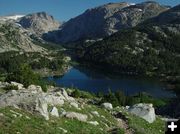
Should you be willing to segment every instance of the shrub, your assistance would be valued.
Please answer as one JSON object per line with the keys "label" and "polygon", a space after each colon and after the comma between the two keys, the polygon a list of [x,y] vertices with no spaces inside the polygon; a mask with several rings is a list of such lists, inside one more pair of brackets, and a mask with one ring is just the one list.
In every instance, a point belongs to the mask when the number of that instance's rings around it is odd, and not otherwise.
{"label": "shrub", "polygon": [[72,98],[73,97],[78,98],[84,98],[91,99],[95,97],[95,95],[89,92],[83,91],[76,89],[71,93]]}
{"label": "shrub", "polygon": [[41,86],[43,90],[43,91],[47,91],[46,84],[41,78],[40,75],[37,74],[33,72],[29,65],[25,64],[22,64],[18,69],[11,74],[8,74],[7,78],[6,79],[7,82],[14,81],[19,82],[17,83],[21,83],[26,87],[27,87],[32,84]]}
{"label": "shrub", "polygon": [[72,97],[79,98],[81,97],[81,94],[79,90],[77,89],[76,89],[72,92],[71,96],[72,94]]}

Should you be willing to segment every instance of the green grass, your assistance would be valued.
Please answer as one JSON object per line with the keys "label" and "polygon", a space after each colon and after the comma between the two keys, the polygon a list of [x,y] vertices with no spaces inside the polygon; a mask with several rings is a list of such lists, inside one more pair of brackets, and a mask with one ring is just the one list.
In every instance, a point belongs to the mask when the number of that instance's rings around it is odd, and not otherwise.
{"label": "green grass", "polygon": [[[68,130],[68,134],[106,134],[106,131],[102,130],[101,130],[99,126],[95,126],[87,123],[81,122],[77,120],[73,120],[62,117],[63,118],[52,118],[48,121],[44,120],[41,116],[33,115],[29,113],[22,111],[24,110],[19,110],[11,108],[2,108],[4,109],[0,109],[0,113],[2,113],[5,115],[0,117],[0,134],[15,134],[19,132],[19,133],[28,134],[61,134],[64,132],[59,128],[62,128],[66,130]],[[14,117],[12,111],[11,113],[10,109],[14,109],[12,110],[22,114],[24,116],[20,117]],[[30,117],[30,119],[27,119],[26,116]]]}
{"label": "green grass", "polygon": [[[113,116],[107,111],[101,108],[94,105],[85,105],[83,109],[82,108],[80,109],[75,108],[72,106],[71,108],[68,104],[64,103],[66,104],[61,107],[62,108],[67,111],[71,111],[80,113],[88,115],[88,121],[97,121],[99,123],[99,127],[100,127],[104,129],[108,129],[107,128],[106,124],[107,125],[110,127],[117,127],[117,122]],[[92,114],[91,113],[92,111],[96,111],[98,112],[100,116],[99,117]],[[106,118],[101,117],[103,116]]]}
{"label": "green grass", "polygon": [[[19,133],[28,134],[56,134],[58,133],[63,134],[62,128],[68,131],[67,134],[101,134],[112,133],[108,131],[111,130],[116,130],[116,134],[124,134],[125,130],[124,129],[117,126],[118,124],[117,120],[112,116],[110,112],[98,106],[90,104],[84,104],[83,109],[80,105],[79,107],[82,109],[78,109],[72,106],[66,102],[63,106],[59,107],[57,107],[58,109],[63,108],[65,111],[70,112],[76,112],[88,115],[88,121],[96,121],[100,124],[97,126],[95,126],[86,122],[81,122],[75,119],[70,119],[63,117],[58,118],[52,117],[51,116],[49,121],[47,121],[41,116],[40,116],[23,111],[25,110],[20,110],[8,107],[9,108],[0,108],[0,134],[15,134],[19,132]],[[140,118],[131,114],[127,113],[127,111],[123,109],[120,107],[121,108],[116,108],[113,110],[120,112],[120,111],[128,118],[128,122],[127,123],[131,129],[132,128],[135,132],[135,134],[163,134],[165,130],[165,122],[163,121],[158,117],[157,117],[156,121],[151,124],[150,124],[143,119]],[[11,112],[11,110],[15,111],[23,115],[21,117],[17,115],[17,117],[14,117],[13,112]],[[91,113],[92,111],[96,111],[98,112],[100,116],[96,116]],[[28,116],[30,119],[26,118]]]}

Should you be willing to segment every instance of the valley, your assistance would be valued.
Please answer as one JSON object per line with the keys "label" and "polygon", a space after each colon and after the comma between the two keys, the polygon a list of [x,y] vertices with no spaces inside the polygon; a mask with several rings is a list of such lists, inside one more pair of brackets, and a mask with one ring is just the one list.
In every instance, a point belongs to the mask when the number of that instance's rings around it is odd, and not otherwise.
{"label": "valley", "polygon": [[4,134],[8,133],[10,134],[27,132],[27,134],[36,133],[50,133],[54,134],[59,133],[79,134],[137,134],[161,134],[165,133],[165,123],[172,118],[176,119],[180,119],[180,11],[180,5],[172,6],[167,6],[154,1],[147,1],[140,3],[130,3],[126,2],[112,3],[101,5],[88,9],[81,14],[67,21],[61,21],[57,20],[51,15],[45,12],[30,13],[25,15],[20,15],[0,16],[0,133]]}

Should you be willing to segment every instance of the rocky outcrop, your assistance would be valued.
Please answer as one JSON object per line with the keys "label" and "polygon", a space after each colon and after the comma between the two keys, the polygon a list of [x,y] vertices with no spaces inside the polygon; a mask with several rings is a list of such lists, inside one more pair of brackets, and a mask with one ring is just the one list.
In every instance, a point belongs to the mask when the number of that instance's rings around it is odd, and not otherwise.
{"label": "rocky outcrop", "polygon": [[82,14],[72,19],[71,19],[62,26],[61,25],[61,30],[58,31],[60,32],[55,32],[55,40],[58,42],[70,42],[79,40],[84,39],[97,39],[105,37],[110,35],[122,29],[127,28],[133,27],[145,20],[152,17],[156,16],[162,12],[167,10],[168,8],[159,4],[155,2],[146,2],[138,4],[137,5],[123,2],[121,3],[111,3],[91,9],[89,9]]}
{"label": "rocky outcrop", "polygon": [[[6,107],[11,106],[16,108],[20,108],[28,111],[33,113],[37,113],[45,117],[46,120],[50,119],[49,118],[49,113],[50,111],[50,115],[54,116],[59,117],[58,109],[54,106],[62,106],[64,103],[64,101],[71,102],[72,104],[72,99],[73,98],[69,97],[64,89],[58,88],[57,88],[46,93],[42,92],[41,86],[31,85],[26,89],[25,88],[21,88],[18,90],[12,90],[0,96],[0,107]],[[8,83],[7,85],[21,85],[12,81],[11,84]],[[54,107],[49,111],[48,110],[49,105]],[[85,117],[82,117],[82,121],[84,118]],[[63,95],[66,94],[66,96]],[[6,84],[1,84],[4,85]],[[76,103],[78,102],[73,102]],[[77,118],[79,118],[78,116]]]}
{"label": "rocky outcrop", "polygon": [[138,116],[146,120],[147,122],[152,123],[154,122],[156,118],[155,111],[152,104],[145,104],[139,103],[141,104],[136,104],[129,108],[128,111],[129,112],[136,115],[137,116]]}
{"label": "rocky outcrop", "polygon": [[50,31],[56,30],[59,29],[60,25],[61,25],[60,22],[56,21],[53,17],[53,16],[46,14],[48,13],[42,12],[37,12],[39,13],[35,13],[29,14],[21,18],[20,19],[18,23],[24,28],[31,32],[31,33],[41,36],[41,35]]}

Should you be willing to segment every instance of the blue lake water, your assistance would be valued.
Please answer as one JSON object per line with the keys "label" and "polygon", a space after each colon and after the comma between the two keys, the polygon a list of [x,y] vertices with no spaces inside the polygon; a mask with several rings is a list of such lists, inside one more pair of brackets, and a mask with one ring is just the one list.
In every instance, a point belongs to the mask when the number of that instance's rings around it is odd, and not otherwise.
{"label": "blue lake water", "polygon": [[166,89],[165,83],[161,82],[157,79],[153,78],[144,78],[136,76],[130,76],[124,75],[112,76],[110,77],[102,73],[99,73],[88,69],[82,68],[84,69],[75,68],[71,68],[64,76],[58,77],[48,77],[47,79],[50,81],[54,81],[58,86],[69,87],[75,87],[79,89],[96,93],[100,91],[103,92],[107,92],[110,88],[112,91],[121,90],[125,92],[125,93],[129,95],[133,95],[140,92],[146,92],[150,94],[155,97],[165,98],[174,97],[176,97],[174,93]]}

